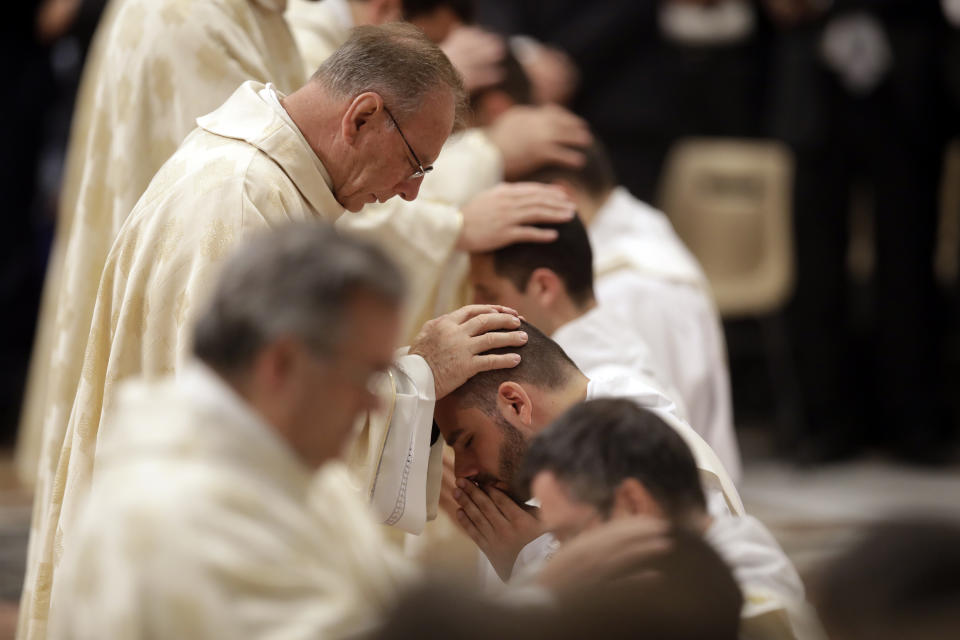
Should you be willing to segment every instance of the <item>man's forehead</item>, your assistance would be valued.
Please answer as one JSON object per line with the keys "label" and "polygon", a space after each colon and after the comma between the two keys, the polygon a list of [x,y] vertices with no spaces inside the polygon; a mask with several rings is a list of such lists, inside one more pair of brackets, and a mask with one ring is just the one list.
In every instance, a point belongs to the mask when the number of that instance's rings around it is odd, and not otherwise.
{"label": "man's forehead", "polygon": [[490,417],[478,408],[474,407],[464,409],[455,394],[451,394],[437,403],[436,407],[435,418],[437,425],[444,437],[448,442],[455,432],[467,429],[482,427],[491,421]]}

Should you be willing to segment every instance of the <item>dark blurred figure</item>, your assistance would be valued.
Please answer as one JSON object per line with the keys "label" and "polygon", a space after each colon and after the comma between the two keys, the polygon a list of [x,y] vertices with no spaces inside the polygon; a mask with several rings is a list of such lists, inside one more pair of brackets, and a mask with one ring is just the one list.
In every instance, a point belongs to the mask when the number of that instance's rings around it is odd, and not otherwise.
{"label": "dark blurred figure", "polygon": [[[794,207],[798,278],[794,303],[795,343],[804,410],[803,425],[795,443],[788,443],[801,462],[816,463],[845,458],[872,444],[881,444],[908,461],[933,463],[948,458],[953,437],[940,392],[936,291],[932,268],[943,138],[940,119],[939,64],[943,22],[938,0],[765,0],[779,29],[773,54],[771,81],[771,132],[792,146],[796,163]],[[846,265],[852,191],[857,186],[867,195],[873,215],[875,265],[868,336],[858,353],[848,317],[850,288]]]}
{"label": "dark blurred figure", "polygon": [[0,236],[0,308],[4,309],[0,323],[0,443],[9,443],[14,435],[29,358],[53,221],[62,159],[76,85],[86,48],[105,0],[24,0],[12,3],[0,30],[0,59],[4,60],[7,74],[5,97],[0,103],[3,145],[0,154],[0,193],[4,194],[4,229]]}
{"label": "dark blurred figure", "polygon": [[733,640],[737,638],[742,597],[730,571],[714,551],[697,536],[680,532],[672,537],[670,550],[650,560],[646,578],[571,590],[555,601],[539,597],[538,593],[523,590],[509,595],[510,603],[486,601],[478,597],[475,590],[436,584],[424,586],[403,598],[381,632],[373,636],[378,640],[420,640],[426,638],[456,638],[460,640],[489,640],[493,638],[524,640],[580,640],[586,638],[635,640]]}
{"label": "dark blurred figure", "polygon": [[36,243],[34,207],[45,113],[54,93],[53,75],[49,60],[49,49],[39,35],[38,12],[43,2],[35,0],[12,3],[2,24],[0,47],[7,74],[5,97],[0,103],[3,145],[0,154],[0,190],[4,198],[4,229],[0,236],[0,308],[4,309],[0,327],[0,438],[8,442],[15,427],[30,349],[42,275],[42,252]]}
{"label": "dark blurred figure", "polygon": [[567,52],[579,70],[579,84],[570,102],[572,110],[584,117],[609,150],[621,183],[642,200],[654,201],[664,158],[671,144],[681,136],[700,135],[746,136],[759,132],[761,68],[765,57],[761,55],[762,16],[750,0],[595,0],[485,0],[477,4],[478,22],[501,33],[527,35]]}
{"label": "dark blurred figure", "polygon": [[960,524],[945,520],[923,519],[907,519],[873,526],[862,539],[825,568],[813,592],[825,627],[833,640],[950,640],[960,637],[960,541]]}

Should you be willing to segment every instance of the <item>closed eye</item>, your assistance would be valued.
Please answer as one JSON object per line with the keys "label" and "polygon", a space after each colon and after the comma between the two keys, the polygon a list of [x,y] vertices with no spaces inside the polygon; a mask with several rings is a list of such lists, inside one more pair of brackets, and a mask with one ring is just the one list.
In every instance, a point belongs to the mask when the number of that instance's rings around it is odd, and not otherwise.
{"label": "closed eye", "polygon": [[473,441],[473,436],[470,436],[466,441],[464,444],[464,448],[466,449],[470,448],[471,445]]}

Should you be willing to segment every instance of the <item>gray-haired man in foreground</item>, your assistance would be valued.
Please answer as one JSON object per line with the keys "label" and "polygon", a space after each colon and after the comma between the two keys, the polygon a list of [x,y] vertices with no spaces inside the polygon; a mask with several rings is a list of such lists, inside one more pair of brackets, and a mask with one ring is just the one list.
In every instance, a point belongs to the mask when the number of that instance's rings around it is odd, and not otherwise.
{"label": "gray-haired man in foreground", "polygon": [[[102,429],[95,482],[61,566],[51,605],[51,638],[122,638],[344,638],[372,631],[405,584],[417,578],[415,570],[380,538],[380,530],[336,459],[349,440],[356,415],[376,405],[371,382],[391,367],[404,285],[396,270],[380,251],[315,223],[291,225],[258,238],[229,260],[194,332],[194,357],[174,378],[126,383],[120,392],[115,411]],[[642,559],[663,528],[651,526],[639,531],[613,527],[567,556],[560,555],[540,584],[558,591],[624,571],[624,562]],[[603,559],[610,545],[633,551],[610,562]]]}

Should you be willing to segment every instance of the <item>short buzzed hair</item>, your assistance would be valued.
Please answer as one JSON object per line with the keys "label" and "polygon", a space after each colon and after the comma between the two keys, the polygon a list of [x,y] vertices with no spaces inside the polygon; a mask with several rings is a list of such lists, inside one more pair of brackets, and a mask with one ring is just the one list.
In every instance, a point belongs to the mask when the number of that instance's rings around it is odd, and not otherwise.
{"label": "short buzzed hair", "polygon": [[520,292],[525,290],[534,271],[539,268],[551,269],[563,282],[568,294],[575,304],[582,307],[594,299],[593,282],[593,255],[586,229],[577,215],[570,222],[536,225],[541,228],[556,230],[558,235],[556,241],[543,243],[519,243],[506,246],[492,252],[494,270],[497,275],[508,279]]}
{"label": "short buzzed hair", "polygon": [[485,371],[476,374],[451,394],[462,408],[478,408],[489,415],[494,415],[496,408],[496,399],[499,386],[505,382],[527,383],[540,388],[553,390],[562,388],[570,379],[572,374],[578,371],[577,367],[561,347],[537,328],[525,321],[521,321],[520,331],[525,331],[529,337],[524,346],[501,348],[488,351],[481,355],[517,353],[522,357],[520,363],[514,368]]}
{"label": "short buzzed hair", "polygon": [[411,116],[422,108],[424,98],[434,90],[446,88],[453,94],[455,103],[455,131],[465,126],[469,109],[461,75],[440,48],[432,42],[415,26],[404,23],[392,23],[379,26],[362,26],[353,29],[347,41],[322,63],[313,75],[313,79],[338,96],[352,98],[367,91],[374,91],[382,96],[395,116],[400,117]]}
{"label": "short buzzed hair", "polygon": [[527,488],[538,473],[548,470],[568,485],[574,498],[592,505],[607,516],[614,503],[615,491],[625,479],[634,478],[646,488],[671,520],[679,523],[694,510],[704,510],[706,503],[694,457],[682,437],[656,414],[625,399],[599,399],[580,404],[569,410],[535,438],[528,449],[520,481]]}
{"label": "short buzzed hair", "polygon": [[196,356],[217,371],[228,374],[237,373],[249,366],[263,347],[279,337],[288,336],[301,340],[320,357],[330,355],[343,335],[344,315],[351,299],[362,292],[398,306],[403,300],[405,286],[400,272],[381,250],[362,241],[342,236],[325,222],[290,223],[258,236],[238,249],[226,262],[213,293],[195,328],[193,349]]}
{"label": "short buzzed hair", "polygon": [[604,146],[596,139],[590,146],[576,149],[584,154],[585,162],[581,167],[572,167],[560,165],[546,165],[526,175],[517,178],[517,181],[551,183],[558,181],[565,181],[582,190],[594,198],[602,198],[617,186],[618,182],[612,163]]}

